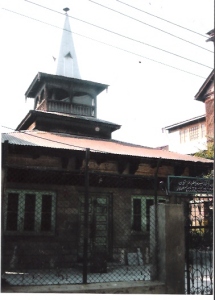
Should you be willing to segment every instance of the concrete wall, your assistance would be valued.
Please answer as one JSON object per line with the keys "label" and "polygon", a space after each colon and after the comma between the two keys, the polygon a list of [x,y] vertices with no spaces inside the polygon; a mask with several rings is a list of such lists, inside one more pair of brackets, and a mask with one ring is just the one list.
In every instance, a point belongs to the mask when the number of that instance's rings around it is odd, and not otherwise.
{"label": "concrete wall", "polygon": [[166,285],[167,290],[167,294],[184,294],[184,280],[185,258],[185,247],[184,224],[184,220],[183,205],[179,204],[159,204],[158,207],[158,268],[159,280],[163,281]]}
{"label": "concrete wall", "polygon": [[151,294],[166,294],[166,288],[164,284],[160,282],[150,282],[136,281],[134,282],[119,282],[101,283],[89,284],[67,285],[43,286],[7,286],[2,288],[2,293],[72,293],[79,294],[77,293],[94,294]]}

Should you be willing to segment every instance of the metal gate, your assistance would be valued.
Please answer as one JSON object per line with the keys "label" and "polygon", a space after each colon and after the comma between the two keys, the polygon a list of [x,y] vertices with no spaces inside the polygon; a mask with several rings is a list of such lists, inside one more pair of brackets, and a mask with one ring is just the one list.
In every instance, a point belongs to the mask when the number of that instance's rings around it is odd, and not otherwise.
{"label": "metal gate", "polygon": [[213,197],[206,195],[200,195],[193,195],[191,200],[185,203],[185,217],[186,221],[185,228],[185,243],[186,247],[185,251],[186,255],[185,278],[185,294],[195,294],[208,295],[213,294]]}

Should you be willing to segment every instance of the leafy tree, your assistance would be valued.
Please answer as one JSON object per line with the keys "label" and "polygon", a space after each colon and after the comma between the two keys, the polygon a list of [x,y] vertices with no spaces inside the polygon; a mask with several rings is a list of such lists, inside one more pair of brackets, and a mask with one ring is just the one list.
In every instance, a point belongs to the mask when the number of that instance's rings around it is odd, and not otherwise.
{"label": "leafy tree", "polygon": [[200,157],[213,160],[214,158],[214,141],[209,143],[208,142],[207,150],[202,150],[194,154],[194,156]]}
{"label": "leafy tree", "polygon": [[[207,150],[202,150],[194,154],[194,156],[200,157],[208,159],[214,160],[214,141],[210,141],[212,142],[209,142],[207,146]],[[213,178],[214,176],[214,170],[212,170],[206,175],[203,176],[206,178]]]}

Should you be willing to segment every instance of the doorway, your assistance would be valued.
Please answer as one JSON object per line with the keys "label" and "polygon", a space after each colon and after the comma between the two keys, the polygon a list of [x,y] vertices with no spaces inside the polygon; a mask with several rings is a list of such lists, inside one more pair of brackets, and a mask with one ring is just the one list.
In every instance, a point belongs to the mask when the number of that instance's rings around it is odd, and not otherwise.
{"label": "doorway", "polygon": [[[112,236],[111,232],[112,224],[112,200],[110,194],[104,194],[94,193],[89,195],[88,218],[88,257],[91,258],[98,253],[105,255],[105,257],[110,258],[111,256],[111,252]],[[84,226],[85,200],[84,195],[81,195],[79,199],[80,206],[79,215],[79,240],[78,255],[79,259],[83,259],[84,247],[84,233],[85,231]]]}

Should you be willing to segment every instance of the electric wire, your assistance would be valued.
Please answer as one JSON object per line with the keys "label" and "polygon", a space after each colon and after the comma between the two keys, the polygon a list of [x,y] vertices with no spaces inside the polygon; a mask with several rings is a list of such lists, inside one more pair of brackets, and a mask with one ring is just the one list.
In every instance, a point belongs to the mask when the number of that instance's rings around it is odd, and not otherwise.
{"label": "electric wire", "polygon": [[[17,132],[22,133],[26,135],[31,136],[32,136],[32,137],[47,141],[52,142],[58,144],[64,145],[66,146],[70,146],[82,149],[86,149],[86,147],[83,147],[70,144],[57,141],[54,141],[50,139],[39,136],[37,136],[26,131],[16,130],[6,126],[0,125],[4,128],[11,130],[13,130],[12,134],[13,133],[19,133]],[[11,132],[7,133],[3,133],[6,134],[10,134]]]}
{"label": "electric wire", "polygon": [[[72,147],[86,150],[88,147],[79,146],[69,143],[62,142],[55,140],[51,140],[53,139],[46,138],[32,134],[28,131],[24,130],[16,130],[12,128],[2,125],[0,126],[7,129],[14,131],[12,132],[2,133],[8,135],[15,133],[21,133],[25,135],[32,136],[33,138],[37,138],[41,140],[43,140],[61,145],[69,146]],[[110,139],[112,140],[105,140],[108,142],[114,142],[122,144],[130,145],[134,146],[133,144],[116,140]],[[90,148],[91,151],[96,152],[109,154],[110,152],[103,150],[99,150],[92,148]],[[147,148],[154,149],[151,147],[139,145],[135,145],[136,146],[138,146],[143,148]],[[91,137],[82,136],[84,137],[81,138],[89,139],[91,139]],[[72,136],[75,137],[79,137],[76,139],[79,139],[82,137],[75,135]],[[45,132],[46,134],[46,131],[34,131],[37,132]],[[54,134],[60,135],[60,133],[58,132]],[[41,145],[37,145],[35,146],[39,146]],[[15,138],[14,135],[13,137]],[[28,142],[30,141],[25,141]]]}
{"label": "electric wire", "polygon": [[35,18],[30,17],[20,13],[4,8],[1,8],[9,12],[16,14],[20,16],[25,17],[43,24],[53,27],[58,29],[67,31],[85,38],[99,43],[116,49],[122,51],[145,59],[151,61],[165,66],[191,75],[201,78],[206,79],[206,78],[200,75],[187,71],[159,61],[153,59],[142,55],[125,49],[121,48],[117,46],[112,45],[105,42],[100,41],[75,32],[64,29],[61,27],[45,22]]}
{"label": "electric wire", "polygon": [[[39,139],[62,145],[68,146],[84,150],[86,150],[88,147],[79,146],[67,143],[61,142],[38,136],[35,135],[28,132],[29,131],[16,130],[2,125],[3,128],[7,128],[8,129],[13,130],[13,132],[5,133],[3,134],[8,135],[6,134],[10,135],[12,133],[21,133],[30,136],[35,137]],[[123,144],[140,147],[143,148],[147,148],[149,149],[158,151],[159,149],[151,147],[139,145],[132,144],[130,143],[111,139],[111,143],[112,142]],[[110,152],[103,150],[93,149],[95,148],[89,148],[90,151],[100,153],[110,154],[112,152]],[[40,145],[34,145],[40,147],[44,147],[46,146]],[[70,150],[75,150],[73,149],[69,149],[63,148],[61,149]],[[52,148],[51,146],[49,147],[47,145],[47,148]],[[87,137],[82,137],[88,139],[90,139]],[[39,132],[45,132],[43,131],[36,131]],[[80,138],[80,136],[78,136],[76,137]],[[58,134],[60,133],[55,133]],[[13,137],[15,138],[14,135]],[[57,149],[59,148],[54,148]],[[159,150],[162,151],[164,150]],[[142,174],[144,173],[139,173]],[[73,135],[75,136],[77,135]],[[108,139],[107,141],[109,141]],[[28,142],[27,140],[26,142]],[[116,152],[115,154],[117,154]]]}
{"label": "electric wire", "polygon": [[160,17],[145,11],[141,9],[131,5],[119,0],[115,0],[120,3],[126,5],[134,9],[142,12],[149,15],[159,19],[163,21],[167,22],[175,26],[179,27],[183,29],[191,32],[198,35],[202,36],[206,38],[208,38],[207,36],[190,29],[181,25],[175,23],[166,19]]}
{"label": "electric wire", "polygon": [[92,0],[89,0],[89,1],[102,7],[106,9],[108,9],[123,16],[131,19],[145,25],[157,30],[158,30],[173,37],[181,40],[195,46],[212,53],[214,52],[212,51],[194,43],[192,43],[192,42],[175,35],[171,33],[154,26],[150,24],[144,22],[140,20],[128,15],[116,10],[99,3]]}
{"label": "electric wire", "polygon": [[[144,45],[158,50],[175,56],[190,62],[203,66],[207,68],[212,69],[212,68],[206,65],[192,60],[188,58],[184,57],[180,55],[169,51],[152,45],[132,38],[121,34],[105,28],[91,23],[80,19],[72,16],[67,16],[73,19],[77,20],[84,23],[95,27],[108,32],[124,38]],[[43,8],[54,12],[62,15],[66,15],[65,14],[52,9],[41,5],[28,0],[24,0],[27,2],[38,6]]]}

